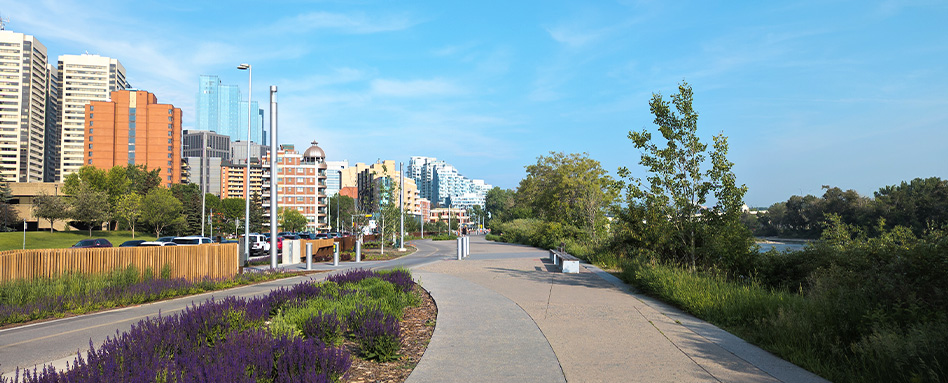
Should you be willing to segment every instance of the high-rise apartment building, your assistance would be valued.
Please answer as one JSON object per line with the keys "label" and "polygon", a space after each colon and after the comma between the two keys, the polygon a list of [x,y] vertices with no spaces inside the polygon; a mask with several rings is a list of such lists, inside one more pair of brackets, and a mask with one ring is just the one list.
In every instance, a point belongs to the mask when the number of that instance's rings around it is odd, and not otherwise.
{"label": "high-rise apartment building", "polygon": [[[59,57],[57,77],[60,85],[59,104],[61,108],[59,120],[61,124],[60,152],[61,156],[56,179],[61,182],[67,175],[77,171],[88,161],[84,159],[88,152],[85,137],[87,129],[85,117],[86,105],[93,101],[108,101],[112,92],[129,88],[125,73],[125,69],[117,59],[95,55],[85,54],[81,55],[63,55]],[[175,178],[180,178],[180,170],[170,175],[164,172],[169,166],[161,166],[163,176]],[[177,117],[180,125],[180,110]]]}
{"label": "high-rise apartment building", "polygon": [[7,181],[30,182],[42,182],[44,177],[44,160],[47,100],[49,91],[48,59],[46,47],[32,36],[0,29],[0,176]]}
{"label": "high-rise apartment building", "polygon": [[420,198],[427,199],[438,206],[444,207],[449,206],[468,208],[478,204],[483,207],[487,191],[493,187],[482,180],[474,180],[466,178],[453,166],[445,162],[432,157],[412,156],[405,175],[415,180],[418,186]]}
{"label": "high-rise apartment building", "polygon": [[46,112],[44,152],[44,167],[43,182],[55,182],[60,162],[61,152],[61,124],[59,120],[61,105],[58,104],[59,100],[60,88],[57,69],[51,64],[47,64],[47,93]]}
{"label": "high-rise apartment building", "polygon": [[[242,96],[239,87],[235,85],[223,84],[217,75],[200,75],[199,80],[199,89],[197,97],[196,114],[197,129],[210,131],[229,136],[232,141],[246,141],[248,132],[247,127],[248,109],[247,102],[241,100]],[[263,121],[263,111],[255,100],[250,105],[251,123],[251,141],[260,144],[267,145],[267,140],[262,131]]]}
{"label": "high-rise apartment building", "polygon": [[148,170],[159,169],[159,173],[166,186],[181,182],[181,109],[169,104],[159,104],[155,95],[145,91],[127,90],[111,91],[111,101],[92,101],[85,106],[85,139],[83,144],[85,164],[102,169],[110,169],[115,166],[136,165],[145,165]]}
{"label": "high-rise apartment building", "polygon": [[220,196],[222,199],[227,198],[245,198],[245,189],[249,188],[249,195],[252,200],[254,195],[261,199],[264,193],[262,188],[264,175],[263,168],[258,164],[251,165],[249,171],[249,182],[246,178],[247,172],[246,165],[229,163],[226,162],[221,165],[221,185]]}
{"label": "high-rise apartment building", "polygon": [[[291,145],[281,145],[280,149],[277,154],[277,170],[275,175],[268,172],[264,175],[264,209],[268,214],[270,209],[270,177],[277,177],[277,207],[298,210],[307,220],[307,230],[314,232],[328,228],[328,218],[326,188],[326,172],[325,153],[314,140],[308,149],[302,153],[295,151]],[[268,156],[264,158],[264,167],[269,170],[271,158]]]}

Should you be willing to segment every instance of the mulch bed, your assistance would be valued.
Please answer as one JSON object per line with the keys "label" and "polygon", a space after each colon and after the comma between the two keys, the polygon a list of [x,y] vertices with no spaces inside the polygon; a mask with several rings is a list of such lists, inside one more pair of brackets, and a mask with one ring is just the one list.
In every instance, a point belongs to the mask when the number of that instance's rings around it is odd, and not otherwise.
{"label": "mulch bed", "polygon": [[421,359],[434,331],[437,312],[437,308],[429,293],[416,284],[415,290],[421,297],[421,304],[416,307],[410,307],[406,309],[401,323],[402,345],[400,352],[401,356],[398,360],[385,363],[364,360],[358,357],[358,350],[354,343],[347,342],[344,346],[348,348],[353,357],[352,364],[347,377],[343,382],[350,383],[367,383],[386,382],[399,383],[404,382]]}

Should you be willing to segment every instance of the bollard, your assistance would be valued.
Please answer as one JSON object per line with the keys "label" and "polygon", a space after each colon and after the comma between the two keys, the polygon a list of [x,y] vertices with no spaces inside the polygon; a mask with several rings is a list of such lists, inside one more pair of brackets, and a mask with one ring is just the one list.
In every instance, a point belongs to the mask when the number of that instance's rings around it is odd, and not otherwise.
{"label": "bollard", "polygon": [[339,266],[339,244],[338,242],[334,242],[333,247],[333,266]]}
{"label": "bollard", "polygon": [[465,236],[464,239],[464,243],[465,257],[469,256],[470,254],[470,238],[469,236]]}
{"label": "bollard", "polygon": [[312,243],[307,243],[306,246],[306,270],[312,270],[312,247],[313,247]]}
{"label": "bollard", "polygon": [[457,239],[457,260],[462,260],[463,256],[463,238],[459,237]]}
{"label": "bollard", "polygon": [[357,263],[361,262],[361,241],[357,241],[355,244],[355,262]]}

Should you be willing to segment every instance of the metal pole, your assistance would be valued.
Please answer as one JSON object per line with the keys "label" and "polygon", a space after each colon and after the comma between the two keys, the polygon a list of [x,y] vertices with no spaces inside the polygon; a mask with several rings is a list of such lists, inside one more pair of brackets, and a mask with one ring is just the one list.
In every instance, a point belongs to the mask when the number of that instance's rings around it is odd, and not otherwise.
{"label": "metal pole", "polygon": [[[327,231],[330,232],[332,231],[331,220],[331,195],[327,199],[327,227],[328,227]],[[316,211],[316,222],[315,220],[316,225],[314,228],[314,232],[317,232],[316,228],[318,228],[318,182],[317,180],[316,195],[317,206]]]}
{"label": "metal pole", "polygon": [[271,268],[276,268],[278,243],[277,232],[277,221],[278,197],[277,195],[278,153],[277,149],[278,133],[277,86],[271,85],[270,90],[270,164],[270,220],[271,242]]}
{"label": "metal pole", "polygon": [[406,251],[404,244],[404,210],[405,188],[405,183],[403,166],[403,162],[400,162],[400,197],[399,201],[400,207],[400,230],[399,251]]}
{"label": "metal pole", "polygon": [[210,232],[210,239],[211,237],[213,242],[213,224],[212,220],[213,214],[213,209],[210,209],[210,216],[209,216],[207,221],[208,221]]}
{"label": "metal pole", "polygon": [[[247,140],[247,157],[245,173],[245,234],[244,232],[245,244],[244,249],[245,259],[249,259],[250,249],[249,237],[250,229],[250,196],[249,192],[250,186],[250,174],[251,146],[250,142],[251,138],[251,108],[252,86],[252,66],[249,64],[240,64],[237,68],[242,70],[246,69],[248,72],[248,117]],[[271,267],[275,267],[274,262],[271,262]]]}
{"label": "metal pole", "polygon": [[457,239],[456,237],[457,251],[457,260],[462,260],[463,256],[463,246],[462,242],[463,238],[459,237]]}
{"label": "metal pole", "polygon": [[306,260],[306,270],[312,270],[312,250],[313,244],[311,243],[306,243],[306,255],[307,253]]}
{"label": "metal pole", "polygon": [[202,221],[201,236],[204,237],[205,232],[205,228],[204,221],[205,223],[206,193],[207,193],[206,188],[205,170],[207,151],[206,153],[207,144],[206,140],[207,136],[206,132],[202,134],[202,146],[201,169],[201,190],[202,194],[201,196],[202,208],[201,223]]}
{"label": "metal pole", "polygon": [[361,239],[356,241],[355,246],[355,262],[360,264],[361,260]]}
{"label": "metal pole", "polygon": [[25,220],[24,219],[23,226],[23,248],[25,251],[26,233],[27,225],[27,221]]}

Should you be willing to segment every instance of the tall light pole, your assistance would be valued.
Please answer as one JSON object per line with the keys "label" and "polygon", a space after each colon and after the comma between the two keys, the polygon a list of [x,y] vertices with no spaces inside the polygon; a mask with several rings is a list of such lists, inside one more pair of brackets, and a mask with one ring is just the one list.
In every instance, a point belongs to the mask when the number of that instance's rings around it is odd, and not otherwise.
{"label": "tall light pole", "polygon": [[277,86],[271,84],[270,89],[270,175],[270,231],[271,235],[270,239],[271,243],[270,258],[271,269],[277,268],[277,252],[278,248],[277,227],[278,198],[277,191],[278,167],[278,152],[277,148],[278,138],[278,125],[277,90]]}
{"label": "tall light pole", "polygon": [[247,150],[247,158],[245,174],[245,216],[244,255],[243,259],[246,261],[249,260],[250,248],[249,240],[250,222],[249,216],[250,212],[250,198],[249,200],[250,179],[251,139],[251,124],[252,118],[251,107],[252,85],[252,68],[250,64],[242,63],[236,69],[248,71],[248,117]]}
{"label": "tall light pole", "polygon": [[403,166],[403,162],[400,162],[399,165],[400,179],[400,183],[399,187],[400,191],[399,201],[400,213],[400,228],[399,251],[406,251],[404,244],[404,212],[405,186],[405,182]]}

